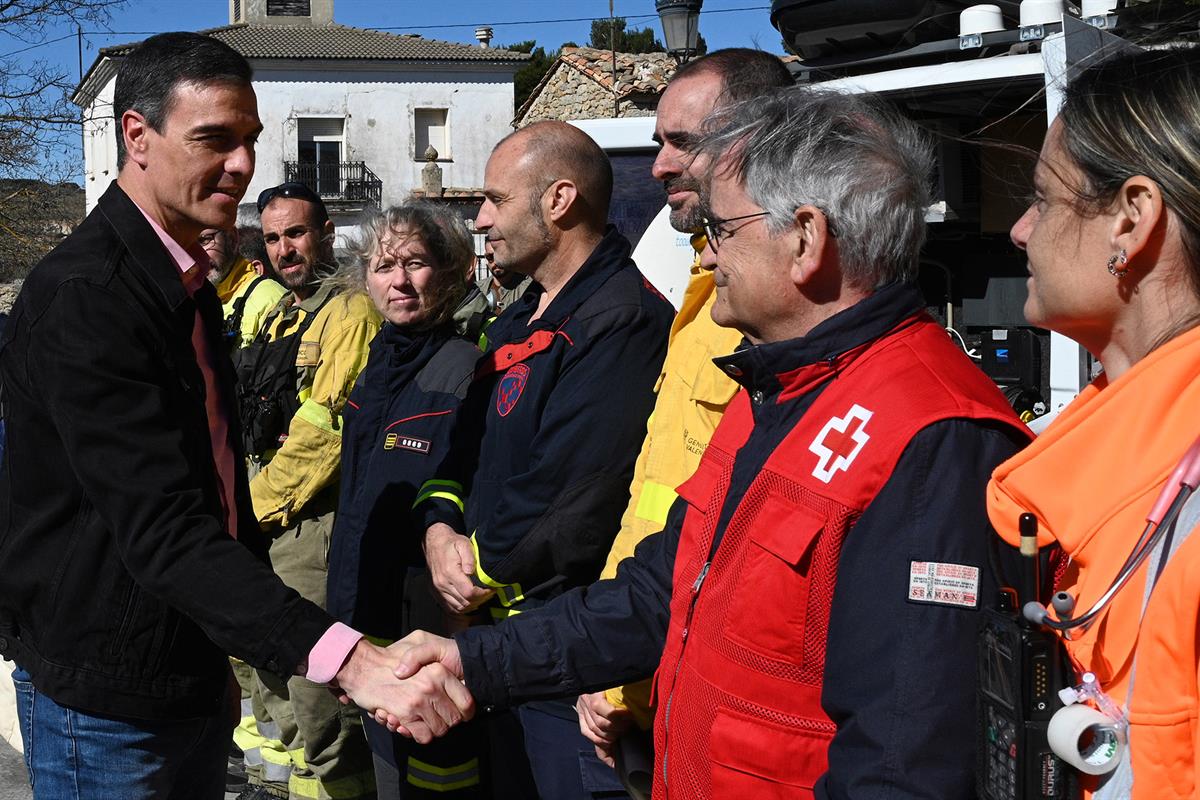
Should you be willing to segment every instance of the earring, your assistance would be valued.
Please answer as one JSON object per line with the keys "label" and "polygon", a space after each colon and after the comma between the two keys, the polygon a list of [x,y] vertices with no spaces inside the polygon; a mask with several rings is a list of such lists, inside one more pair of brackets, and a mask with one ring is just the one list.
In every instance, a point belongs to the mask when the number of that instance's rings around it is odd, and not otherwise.
{"label": "earring", "polygon": [[1128,260],[1127,250],[1123,249],[1119,253],[1114,254],[1107,260],[1107,269],[1110,274],[1119,279],[1124,278],[1129,271],[1127,266]]}

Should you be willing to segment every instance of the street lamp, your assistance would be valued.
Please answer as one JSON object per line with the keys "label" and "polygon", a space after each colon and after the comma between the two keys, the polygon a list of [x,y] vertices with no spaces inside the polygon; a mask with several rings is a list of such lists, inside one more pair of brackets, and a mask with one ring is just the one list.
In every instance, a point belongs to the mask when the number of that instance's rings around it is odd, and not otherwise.
{"label": "street lamp", "polygon": [[655,7],[662,23],[666,48],[669,53],[683,63],[697,51],[699,15],[703,0],[656,0]]}

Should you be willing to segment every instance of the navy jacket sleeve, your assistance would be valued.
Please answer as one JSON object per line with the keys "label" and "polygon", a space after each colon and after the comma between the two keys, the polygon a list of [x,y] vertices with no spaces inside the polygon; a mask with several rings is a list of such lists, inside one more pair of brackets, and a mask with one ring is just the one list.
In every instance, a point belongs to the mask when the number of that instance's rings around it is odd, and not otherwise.
{"label": "navy jacket sleeve", "polygon": [[632,303],[608,309],[581,323],[583,334],[569,350],[529,448],[528,470],[505,477],[496,505],[480,519],[475,533],[478,546],[480,576],[487,585],[519,583],[525,588],[562,576],[570,586],[591,582],[598,577],[625,508],[633,465],[645,433],[645,422],[654,404],[653,390],[665,352],[670,317]]}
{"label": "navy jacket sleeve", "polygon": [[455,635],[462,659],[466,685],[481,707],[498,708],[591,692],[650,676],[659,663],[667,630],[673,569],[686,503],[676,500],[663,532],[646,537],[638,546],[633,557],[621,562],[616,577],[560,595],[543,607],[511,617],[498,625],[472,628]]}
{"label": "navy jacket sleeve", "polygon": [[907,600],[911,561],[929,561],[979,567],[981,603],[992,603],[997,589],[989,562],[991,529],[985,511],[985,487],[993,469],[1025,444],[1014,431],[964,420],[952,420],[933,424],[913,438],[887,483],[848,535],[840,561],[827,644],[823,706],[839,728],[829,748],[829,769],[816,786],[816,797],[825,800],[894,800],[914,798],[961,798],[974,797],[976,641],[980,618],[978,609],[921,603]]}

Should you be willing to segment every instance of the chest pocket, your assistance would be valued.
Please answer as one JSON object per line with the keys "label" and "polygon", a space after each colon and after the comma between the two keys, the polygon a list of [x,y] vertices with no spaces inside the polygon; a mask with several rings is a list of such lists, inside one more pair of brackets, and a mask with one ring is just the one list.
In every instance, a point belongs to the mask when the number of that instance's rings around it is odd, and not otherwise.
{"label": "chest pocket", "polygon": [[820,685],[830,604],[837,566],[815,556],[823,540],[827,518],[815,509],[768,488],[755,510],[753,496],[764,489],[752,487],[743,504],[743,513],[736,514],[729,527],[740,527],[745,541],[739,549],[743,553],[725,622],[725,635],[731,641],[778,664],[774,671],[782,677],[812,685]]}

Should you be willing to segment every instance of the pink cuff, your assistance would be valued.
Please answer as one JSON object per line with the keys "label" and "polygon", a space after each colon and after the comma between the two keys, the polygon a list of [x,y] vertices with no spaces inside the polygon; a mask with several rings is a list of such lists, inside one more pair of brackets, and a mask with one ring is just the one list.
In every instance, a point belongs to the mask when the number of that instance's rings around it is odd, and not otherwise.
{"label": "pink cuff", "polygon": [[335,622],[322,636],[310,651],[305,676],[307,680],[319,684],[328,684],[333,681],[358,641],[364,638],[361,634],[341,622]]}

